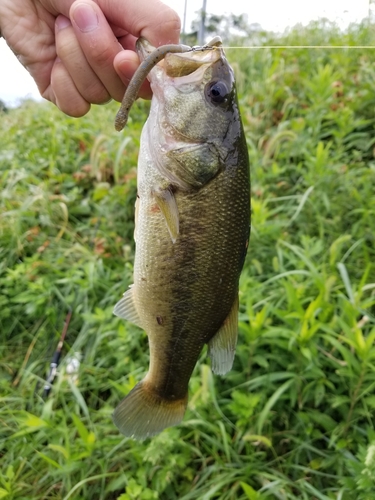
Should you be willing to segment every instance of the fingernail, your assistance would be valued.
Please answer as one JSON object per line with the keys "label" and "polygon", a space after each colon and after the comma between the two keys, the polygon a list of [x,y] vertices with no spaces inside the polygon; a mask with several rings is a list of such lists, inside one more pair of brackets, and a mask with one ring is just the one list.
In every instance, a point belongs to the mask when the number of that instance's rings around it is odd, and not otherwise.
{"label": "fingernail", "polygon": [[75,6],[73,11],[72,16],[75,23],[82,32],[88,32],[92,31],[96,29],[98,25],[98,17],[94,9],[90,6],[86,4],[82,3]]}
{"label": "fingernail", "polygon": [[57,30],[61,30],[69,26],[71,26],[71,22],[70,21],[67,17],[60,15],[56,18],[56,26]]}

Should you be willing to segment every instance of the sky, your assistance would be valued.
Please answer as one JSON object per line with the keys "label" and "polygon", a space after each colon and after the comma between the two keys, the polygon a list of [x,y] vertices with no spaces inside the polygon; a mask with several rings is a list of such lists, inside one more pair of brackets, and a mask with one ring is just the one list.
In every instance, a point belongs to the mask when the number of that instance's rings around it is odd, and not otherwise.
{"label": "sky", "polygon": [[[222,15],[226,13],[247,14],[249,22],[259,23],[263,29],[275,31],[282,31],[288,27],[300,23],[306,24],[311,20],[326,17],[337,22],[344,27],[350,22],[359,21],[368,16],[369,3],[374,0],[316,0],[308,2],[299,0],[229,0],[206,0],[206,12]],[[28,73],[17,60],[6,44],[4,39],[0,39],[0,100],[9,105],[16,105],[20,99],[27,97],[40,98],[36,85]],[[197,17],[197,13],[202,7],[203,0],[187,0],[186,30],[189,31],[192,20]],[[167,4],[174,8],[183,21],[185,0],[162,0]]]}

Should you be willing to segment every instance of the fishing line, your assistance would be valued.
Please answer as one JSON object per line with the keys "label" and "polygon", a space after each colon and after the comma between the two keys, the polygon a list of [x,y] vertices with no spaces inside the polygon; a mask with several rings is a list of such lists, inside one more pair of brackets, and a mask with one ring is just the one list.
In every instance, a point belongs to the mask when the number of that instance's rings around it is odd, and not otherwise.
{"label": "fishing line", "polygon": [[330,45],[268,45],[266,46],[222,46],[222,48],[226,50],[231,49],[251,49],[255,50],[264,49],[333,49],[331,50],[340,49],[375,49],[375,46],[352,46],[342,45],[338,46]]}

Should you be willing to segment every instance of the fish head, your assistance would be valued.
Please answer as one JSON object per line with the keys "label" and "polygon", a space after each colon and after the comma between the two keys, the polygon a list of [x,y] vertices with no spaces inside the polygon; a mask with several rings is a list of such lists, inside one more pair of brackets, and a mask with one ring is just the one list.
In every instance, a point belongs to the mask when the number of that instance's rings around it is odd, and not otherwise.
{"label": "fish head", "polygon": [[[153,92],[153,102],[157,101],[159,124],[168,137],[197,142],[203,142],[212,138],[224,140],[230,123],[238,112],[234,76],[233,71],[226,58],[220,40],[209,46],[194,48],[190,52],[177,53],[168,53],[151,71],[148,76]],[[142,61],[156,49],[144,39],[140,39],[137,43],[137,51]]]}
{"label": "fish head", "polygon": [[[201,187],[228,165],[228,158],[235,156],[236,145],[243,132],[238,107],[234,74],[232,69],[225,56],[220,39],[216,39],[210,44],[180,53],[168,53],[150,72],[148,76],[153,92],[152,104],[148,124],[148,131],[150,142],[153,146],[152,156],[155,160],[158,170],[174,184],[186,189],[190,187]],[[143,39],[137,41],[137,50],[141,60],[145,59],[156,49]]]}

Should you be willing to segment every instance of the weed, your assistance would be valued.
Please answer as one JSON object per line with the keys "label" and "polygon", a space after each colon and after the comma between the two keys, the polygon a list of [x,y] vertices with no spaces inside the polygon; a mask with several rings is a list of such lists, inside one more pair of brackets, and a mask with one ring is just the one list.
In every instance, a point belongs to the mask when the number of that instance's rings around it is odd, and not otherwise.
{"label": "weed", "polygon": [[[375,291],[374,102],[375,54],[369,50],[280,50],[227,51],[237,71],[241,105],[251,161],[253,224],[251,243],[240,285],[240,336],[233,370],[223,378],[213,376],[203,353],[191,380],[189,409],[182,424],[142,443],[122,437],[112,423],[111,412],[123,396],[142,378],[148,365],[147,336],[132,325],[112,316],[112,308],[132,280],[134,203],[136,194],[136,168],[140,131],[148,112],[148,103],[135,105],[125,136],[114,132],[115,104],[95,108],[81,120],[65,117],[51,105],[26,102],[19,108],[0,115],[0,401],[0,499],[186,500],[190,499],[371,500],[375,485],[375,363]],[[267,35],[266,44],[373,44],[372,31],[365,26],[351,27],[345,35],[330,26],[312,24],[305,30],[293,30],[281,39]],[[41,399],[43,384],[69,307],[73,312],[62,361],[48,400]]]}

